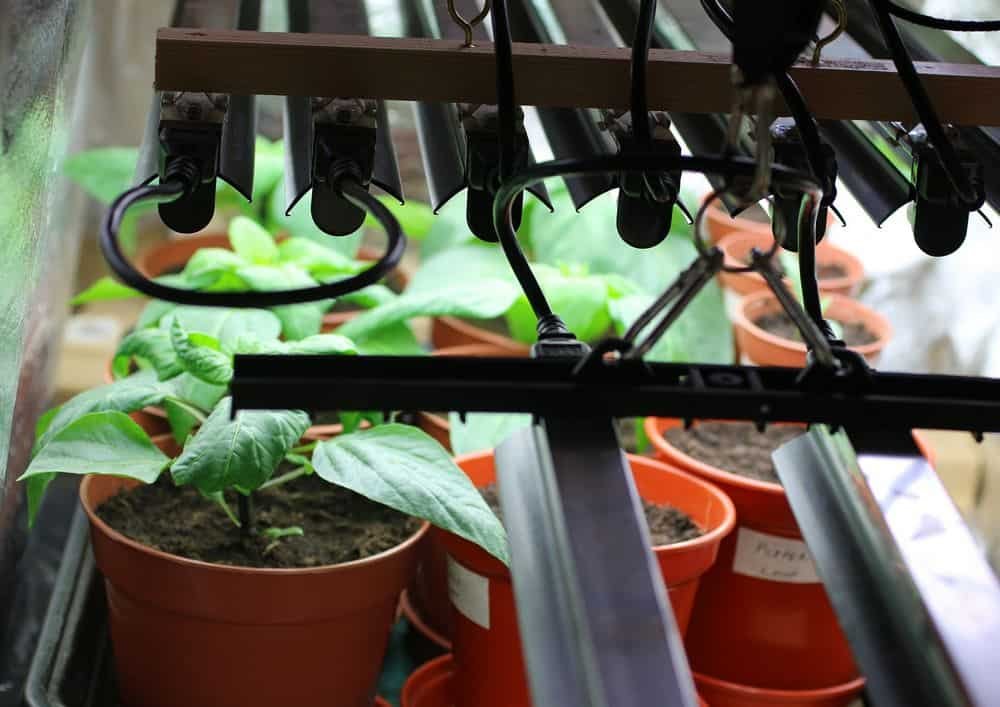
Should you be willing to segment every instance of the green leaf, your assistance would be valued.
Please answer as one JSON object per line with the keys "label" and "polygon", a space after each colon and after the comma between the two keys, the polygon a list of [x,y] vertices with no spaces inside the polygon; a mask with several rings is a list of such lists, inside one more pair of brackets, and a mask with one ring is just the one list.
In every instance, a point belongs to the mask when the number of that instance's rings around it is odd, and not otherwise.
{"label": "green leaf", "polygon": [[132,357],[144,360],[150,364],[160,380],[165,380],[182,373],[184,369],[171,342],[170,334],[159,329],[138,329],[123,339],[115,354],[113,365],[115,371],[129,371]]}
{"label": "green leaf", "polygon": [[304,530],[298,526],[292,526],[284,528],[273,527],[265,529],[261,532],[267,539],[277,540],[288,537],[298,536],[300,537],[305,535]]}
{"label": "green leaf", "polygon": [[452,248],[426,260],[416,272],[407,288],[406,294],[432,292],[441,288],[470,282],[475,283],[490,280],[500,280],[515,284],[511,269],[500,249],[494,246],[479,243]]}
{"label": "green leaf", "polygon": [[381,355],[390,356],[415,356],[427,354],[408,324],[404,322],[383,327],[369,334],[362,336],[355,342],[360,354],[371,356]]}
{"label": "green leaf", "polygon": [[389,424],[320,442],[313,454],[314,471],[322,478],[406,514],[426,520],[477,544],[502,561],[508,563],[508,548],[503,527],[468,478],[439,444],[420,430],[406,425]]}
{"label": "green leaf", "polygon": [[468,414],[464,423],[459,414],[453,413],[449,414],[451,448],[454,454],[459,455],[485,450],[492,450],[517,430],[530,426],[532,421],[531,415],[519,414]]}
{"label": "green leaf", "polygon": [[25,481],[28,510],[28,522],[29,528],[33,526],[34,522],[48,486],[57,477],[57,473],[39,473],[29,478]]}
{"label": "green leaf", "polygon": [[[383,195],[377,198],[382,202],[399,222],[406,237],[414,241],[422,241],[431,230],[435,222],[435,217],[430,206],[424,203],[412,200],[401,205],[393,196]],[[365,227],[378,227],[379,225],[376,219],[369,214],[366,218]]]}
{"label": "green leaf", "polygon": [[477,319],[489,319],[503,315],[512,305],[520,294],[519,288],[509,282],[501,280],[484,280],[473,282],[466,281],[432,290],[413,292],[408,291],[394,300],[374,309],[364,312],[340,328],[339,333],[360,342],[380,329],[405,322],[417,316],[453,316]]}
{"label": "green leaf", "polygon": [[[185,279],[194,289],[203,290],[210,288],[216,288],[218,284],[225,276],[236,277],[235,272],[248,264],[246,260],[238,254],[225,248],[201,248],[192,255],[181,273]],[[243,283],[244,289],[249,287]]]}
{"label": "green leaf", "polygon": [[186,372],[164,383],[168,388],[170,396],[192,406],[201,411],[211,411],[225,395],[227,391],[227,386],[209,384]]}
{"label": "green leaf", "polygon": [[168,397],[164,400],[163,405],[173,437],[179,445],[184,445],[194,429],[204,421],[204,416],[194,407],[180,400]]}
{"label": "green leaf", "polygon": [[228,233],[230,242],[236,254],[248,262],[260,265],[267,265],[276,262],[278,258],[279,250],[272,235],[252,219],[245,216],[238,216],[230,222]]}
{"label": "green leaf", "polygon": [[130,147],[104,147],[85,151],[69,157],[65,162],[64,169],[68,177],[83,188],[89,194],[105,204],[109,204],[122,193],[132,186],[134,175],[138,160],[138,149]]}
{"label": "green leaf", "polygon": [[281,321],[270,311],[258,309],[230,309],[207,307],[179,306],[165,313],[159,321],[160,328],[170,331],[174,321],[179,322],[184,331],[207,334],[218,340],[224,349],[231,349],[239,338],[252,335],[261,340],[277,339],[281,332]]}
{"label": "green leaf", "polygon": [[220,402],[171,467],[172,476],[178,485],[192,484],[204,493],[209,494],[236,487],[245,493],[253,491],[270,478],[286,455],[296,444],[309,426],[309,417],[301,411],[241,411],[231,420],[231,399],[227,397]]}
{"label": "green leaf", "polygon": [[92,285],[74,297],[71,301],[71,306],[78,306],[94,302],[120,300],[141,297],[141,293],[119,282],[110,276],[101,278]]}
{"label": "green leaf", "polygon": [[169,302],[157,300],[152,300],[146,306],[140,315],[135,328],[140,329],[158,326],[162,318],[177,308],[176,304]]}
{"label": "green leaf", "polygon": [[39,439],[43,436],[50,426],[52,421],[58,413],[60,408],[57,406],[40,415],[35,427],[35,440]]}
{"label": "green leaf", "polygon": [[[218,342],[213,339],[214,346],[202,346],[196,344],[175,318],[170,333],[171,340],[179,361],[186,372],[207,383],[221,386],[228,385],[233,375],[233,366],[231,358],[226,354],[219,350]],[[209,335],[201,334],[202,340]]]}
{"label": "green leaf", "polygon": [[353,341],[339,334],[318,334],[301,340],[285,342],[284,353],[295,355],[316,355],[357,354],[358,350]]}
{"label": "green leaf", "polygon": [[142,429],[125,413],[115,411],[92,412],[76,419],[52,435],[35,456],[20,480],[28,480],[29,506],[29,523],[33,522],[44,489],[57,473],[111,475],[136,479],[145,483],[153,483],[169,462],[169,458],[156,447]]}
{"label": "green leaf", "polygon": [[[595,342],[607,335],[612,323],[608,308],[609,294],[607,283],[602,276],[566,275],[556,269],[542,265],[534,265],[534,270],[553,310],[559,314],[570,330],[580,339],[587,342]],[[508,313],[507,319],[513,338],[530,344],[537,339],[537,319],[525,296],[521,295]]]}
{"label": "green leaf", "polygon": [[441,253],[460,246],[477,243],[478,239],[473,235],[468,227],[466,217],[466,209],[467,203],[464,191],[447,202],[439,211],[428,233],[420,245],[420,252],[424,262]]}
{"label": "green leaf", "polygon": [[127,413],[141,409],[147,406],[160,404],[170,391],[168,384],[158,382],[154,371],[144,371],[106,385],[97,387],[79,394],[65,403],[49,418],[47,427],[36,442],[35,450],[40,450],[46,445],[62,430],[78,419],[90,413],[112,411]]}
{"label": "green leaf", "polygon": [[[241,268],[236,273],[256,291],[278,291],[316,286],[316,282],[304,269],[292,264],[266,266],[258,265]],[[281,330],[284,337],[291,340],[300,339],[320,333],[322,326],[322,319],[328,305],[322,302],[314,302],[295,305],[276,307],[271,309],[281,322]]]}
{"label": "green leaf", "polygon": [[279,257],[279,263],[295,265],[301,268],[318,281],[326,281],[342,276],[355,274],[369,266],[321,245],[309,239],[300,237],[295,237],[287,239],[278,245]]}
{"label": "green leaf", "polygon": [[387,303],[395,299],[397,295],[385,285],[375,284],[354,292],[343,296],[336,301],[352,304],[363,309],[370,309]]}

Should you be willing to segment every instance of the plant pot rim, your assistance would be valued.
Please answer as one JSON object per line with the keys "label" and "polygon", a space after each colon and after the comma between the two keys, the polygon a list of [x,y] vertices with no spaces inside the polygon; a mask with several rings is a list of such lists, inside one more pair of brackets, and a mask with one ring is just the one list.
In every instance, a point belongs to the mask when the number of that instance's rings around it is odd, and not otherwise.
{"label": "plant pot rim", "polygon": [[457,317],[447,315],[434,318],[442,324],[462,334],[470,340],[469,344],[447,347],[443,350],[459,348],[466,346],[491,346],[506,350],[518,355],[527,355],[530,351],[531,345],[520,342],[510,337],[495,333],[477,325]]}
{"label": "plant pot rim", "polygon": [[[662,471],[695,485],[718,502],[725,510],[725,518],[715,527],[707,530],[703,529],[703,534],[695,538],[665,545],[654,545],[650,548],[654,553],[671,554],[681,552],[704,545],[719,544],[736,526],[736,509],[732,501],[726,493],[714,485],[701,479],[682,469],[661,461],[638,454],[626,454],[630,466],[637,462],[641,464],[659,468]],[[494,456],[495,450],[491,449],[466,454],[455,457],[455,463],[461,467],[463,462],[474,461]]]}
{"label": "plant pot rim", "polygon": [[161,551],[150,547],[129,538],[110,526],[101,519],[89,502],[89,491],[95,479],[95,475],[87,475],[82,480],[79,487],[79,497],[81,505],[89,520],[92,529],[98,531],[116,543],[156,559],[160,561],[219,574],[234,574],[275,577],[299,575],[327,574],[332,572],[347,571],[377,563],[386,557],[406,550],[418,544],[429,531],[430,525],[427,521],[422,521],[420,527],[404,541],[378,554],[358,560],[338,564],[299,568],[259,568],[224,565],[186,558]]}
{"label": "plant pot rim", "polygon": [[[682,421],[673,418],[647,417],[644,425],[645,431],[651,443],[660,451],[676,457],[712,481],[778,497],[785,497],[784,487],[778,483],[758,480],[743,476],[709,464],[687,454],[669,442],[663,434],[663,430],[683,425]],[[796,426],[796,423],[772,423],[776,426]],[[739,422],[731,420],[704,420],[704,422]],[[665,427],[661,426],[664,421],[670,423]]]}
{"label": "plant pot rim", "polygon": [[426,622],[421,614],[417,611],[409,597],[409,588],[405,588],[401,594],[400,599],[400,614],[404,617],[418,633],[443,651],[448,652],[452,650],[452,641],[434,629]]}
{"label": "plant pot rim", "polygon": [[[845,291],[853,288],[864,279],[864,268],[861,260],[848,251],[825,240],[816,247],[816,264],[831,263],[841,265],[845,271],[844,276],[833,278],[820,278],[818,282],[820,290]],[[769,248],[773,242],[773,236],[751,231],[737,231],[728,234],[721,238],[717,245],[724,253],[726,265],[739,267],[747,264],[738,256],[742,253],[748,253],[750,248],[762,245]],[[761,287],[767,287],[766,281],[759,273],[751,271],[731,274],[737,277],[746,277]],[[790,281],[786,276],[783,280],[790,287]]]}
{"label": "plant pot rim", "polygon": [[[744,295],[733,315],[734,325],[742,329],[750,335],[763,341],[770,346],[798,353],[806,353],[805,344],[778,336],[760,327],[748,314],[749,310],[772,302],[777,303],[777,297],[769,289]],[[828,294],[829,306],[831,310],[846,306],[858,314],[859,318],[876,338],[873,342],[858,346],[849,346],[850,350],[854,351],[866,357],[874,356],[882,350],[893,334],[892,326],[882,315],[853,298],[836,294]],[[835,321],[837,317],[831,316]]]}
{"label": "plant pot rim", "polygon": [[782,689],[774,689],[731,682],[695,672],[693,673],[696,683],[701,683],[716,689],[739,693],[748,697],[754,697],[763,698],[775,704],[801,705],[804,698],[821,699],[830,699],[847,696],[861,692],[867,682],[863,676],[844,683],[811,689],[792,690]]}

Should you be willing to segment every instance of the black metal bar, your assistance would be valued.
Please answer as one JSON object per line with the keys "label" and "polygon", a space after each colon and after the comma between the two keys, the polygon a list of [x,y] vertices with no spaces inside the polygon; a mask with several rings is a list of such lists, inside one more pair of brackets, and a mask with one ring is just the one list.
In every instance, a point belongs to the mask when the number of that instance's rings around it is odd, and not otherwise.
{"label": "black metal bar", "polygon": [[[1000,639],[1000,586],[929,463],[915,451],[910,433],[853,425],[849,436],[819,427],[780,448],[774,455],[777,471],[824,585],[867,683],[868,697],[880,707],[941,707],[994,704],[1000,684],[990,648]],[[852,441],[865,449],[893,449],[892,453],[854,455]]]}
{"label": "black metal bar", "polygon": [[866,388],[855,393],[836,383],[803,389],[800,369],[646,363],[639,361],[610,362],[577,376],[575,360],[564,361],[473,358],[366,357],[296,357],[293,365],[281,356],[237,356],[233,392],[236,409],[436,409],[478,412],[533,412],[544,415],[578,416],[599,414],[614,417],[657,415],[702,419],[713,418],[841,424],[852,423],[903,429],[928,428],[1000,432],[1000,379],[872,372]]}
{"label": "black metal bar", "polygon": [[541,424],[521,431],[497,448],[496,459],[502,509],[510,543],[518,615],[534,704],[543,705],[572,705],[580,707],[632,707],[653,704],[693,707],[697,702],[681,639],[671,612],[657,563],[652,556],[639,497],[610,418],[547,419]]}
{"label": "black metal bar", "polygon": [[[602,42],[602,24],[593,7],[587,3],[574,2],[569,18],[559,13],[565,3],[556,1],[550,8],[548,0],[515,0],[509,6],[512,31],[515,41],[543,43],[573,43],[614,45],[608,36],[606,43]],[[538,108],[537,112],[553,154],[557,159],[599,154],[613,154],[615,149],[608,134],[599,127],[596,111],[581,109]],[[575,207],[579,210],[596,197],[614,187],[614,180],[609,174],[568,178],[564,180]],[[558,19],[560,27],[553,27],[552,19]]]}

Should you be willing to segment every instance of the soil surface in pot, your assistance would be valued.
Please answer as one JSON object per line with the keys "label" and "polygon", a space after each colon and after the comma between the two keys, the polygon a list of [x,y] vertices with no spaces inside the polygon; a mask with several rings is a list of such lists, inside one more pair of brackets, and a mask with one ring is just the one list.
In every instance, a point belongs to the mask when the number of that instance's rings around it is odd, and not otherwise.
{"label": "soil surface in pot", "polygon": [[[828,280],[844,278],[848,275],[848,271],[839,264],[833,263],[818,263],[816,268],[818,280]],[[781,276],[786,275],[785,270],[780,261],[776,258],[772,258],[770,262],[772,268]],[[748,265],[752,265],[752,257],[747,255],[744,262]]]}
{"label": "soil surface in pot", "polygon": [[[669,545],[697,538],[704,534],[703,530],[684,512],[672,506],[654,504],[643,501],[644,512],[654,547]],[[496,484],[491,484],[479,490],[481,495],[497,516],[502,519],[498,491]]]}
{"label": "soil surface in pot", "polygon": [[[173,555],[217,564],[262,568],[303,568],[338,564],[373,556],[402,543],[420,527],[419,521],[367,499],[353,492],[324,481],[315,474],[254,494],[258,529],[301,527],[305,534],[274,540],[260,534],[246,538],[217,505],[204,499],[193,487],[175,487],[167,474],[153,485],[140,486],[112,497],[97,508],[97,515],[118,532],[142,544]],[[237,500],[226,498],[235,510]]]}
{"label": "soil surface in pot", "polygon": [[[772,334],[788,340],[800,342],[802,338],[796,326],[784,311],[763,316],[754,322],[757,326]],[[842,328],[844,341],[848,347],[856,347],[874,343],[878,337],[861,323],[857,322],[846,323],[838,322]]]}
{"label": "soil surface in pot", "polygon": [[772,452],[785,443],[803,434],[803,428],[783,426],[770,426],[761,434],[752,423],[734,422],[705,422],[686,430],[681,427],[667,429],[664,435],[669,443],[686,454],[702,462],[735,474],[759,481],[780,483],[771,458]]}

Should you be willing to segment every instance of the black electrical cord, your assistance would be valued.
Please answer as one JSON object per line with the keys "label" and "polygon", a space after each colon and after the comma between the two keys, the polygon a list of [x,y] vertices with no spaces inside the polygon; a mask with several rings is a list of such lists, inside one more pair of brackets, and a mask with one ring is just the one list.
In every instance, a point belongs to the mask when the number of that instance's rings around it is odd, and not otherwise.
{"label": "black electrical cord", "polygon": [[506,0],[493,0],[491,11],[497,69],[496,77],[498,118],[500,142],[500,178],[502,182],[511,176],[514,170],[516,137],[517,133],[517,105],[515,95],[515,83],[514,79],[512,38]]}
{"label": "black electrical cord", "polygon": [[177,200],[190,192],[198,182],[199,169],[196,163],[182,159],[173,162],[161,183],[155,185],[136,187],[120,195],[111,206],[100,233],[100,246],[109,265],[123,283],[150,297],[185,305],[242,308],[261,308],[297,304],[341,297],[378,282],[397,266],[405,252],[406,239],[398,222],[389,210],[347,173],[336,182],[344,197],[354,205],[371,213],[386,231],[388,242],[385,254],[371,267],[356,275],[331,283],[286,291],[262,292],[207,293],[167,286],[151,280],[136,269],[121,251],[118,233],[127,210],[140,202]]}
{"label": "black electrical cord", "polygon": [[637,21],[631,56],[631,120],[633,133],[639,146],[647,147],[653,142],[649,124],[649,112],[647,95],[648,75],[648,56],[650,51],[654,26],[657,0],[642,0]]}
{"label": "black electrical cord", "polygon": [[901,80],[904,84],[919,118],[925,129],[937,156],[959,198],[968,206],[978,208],[980,201],[976,188],[972,184],[953,147],[922,83],[911,58],[891,15],[890,3],[886,0],[869,0],[884,39]]}
{"label": "black electrical cord", "polygon": [[885,4],[890,12],[897,17],[911,23],[920,25],[939,30],[979,32],[1000,31],[1000,20],[959,20],[935,17],[920,13],[899,5],[891,0],[886,0]]}

